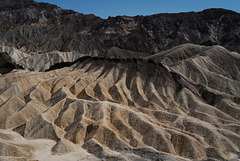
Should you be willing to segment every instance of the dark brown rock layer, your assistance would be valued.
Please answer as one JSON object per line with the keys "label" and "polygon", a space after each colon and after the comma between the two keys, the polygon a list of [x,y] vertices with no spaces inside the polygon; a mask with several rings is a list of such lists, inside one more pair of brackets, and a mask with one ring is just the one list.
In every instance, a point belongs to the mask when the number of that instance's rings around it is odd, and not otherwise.
{"label": "dark brown rock layer", "polygon": [[0,36],[0,43],[9,46],[14,46],[19,49],[35,52],[47,52],[56,50],[61,51],[76,51],[80,53],[87,54],[95,50],[103,54],[107,50],[113,47],[117,47],[121,49],[146,53],[154,53],[171,48],[184,43],[190,43],[208,45],[220,45],[232,51],[240,51],[239,45],[240,41],[239,37],[240,31],[240,17],[239,13],[222,9],[210,9],[199,12],[195,12],[172,14],[160,14],[149,16],[143,16],[129,17],[125,16],[111,17],[107,19],[102,19],[93,15],[85,15],[69,10],[64,10],[54,5],[43,3],[38,3],[31,0],[11,1],[13,0],[1,0],[0,5],[0,17],[1,21]]}

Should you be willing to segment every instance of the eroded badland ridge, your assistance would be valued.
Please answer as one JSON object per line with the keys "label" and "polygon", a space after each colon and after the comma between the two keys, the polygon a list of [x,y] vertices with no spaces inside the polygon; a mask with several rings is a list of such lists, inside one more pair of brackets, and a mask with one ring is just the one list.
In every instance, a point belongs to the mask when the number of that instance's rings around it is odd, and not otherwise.
{"label": "eroded badland ridge", "polygon": [[240,153],[240,61],[239,49],[240,15],[232,11],[221,9],[211,9],[200,12],[129,17],[125,16],[113,17],[102,19],[93,15],[85,15],[71,11],[62,9],[54,5],[39,3],[29,0],[0,0],[0,74],[0,140],[0,160],[38,160],[42,161],[51,160],[127,160],[131,161],[180,160],[238,160]]}

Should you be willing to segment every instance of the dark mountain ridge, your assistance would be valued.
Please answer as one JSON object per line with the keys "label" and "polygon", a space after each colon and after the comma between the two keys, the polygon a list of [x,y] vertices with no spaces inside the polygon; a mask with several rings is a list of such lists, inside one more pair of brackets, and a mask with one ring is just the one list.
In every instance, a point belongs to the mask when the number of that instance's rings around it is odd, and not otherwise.
{"label": "dark mountain ridge", "polygon": [[138,16],[132,17],[124,16],[110,17],[106,20],[93,15],[84,15],[71,10],[64,10],[54,5],[44,3],[40,3],[30,0],[12,1],[14,0],[6,1],[1,0],[0,3],[0,17],[1,21],[0,40],[0,44],[10,46],[14,46],[19,49],[29,52],[37,51],[42,52],[47,52],[56,50],[61,51],[76,51],[83,54],[88,54],[94,50],[104,53],[107,50],[113,47],[117,47],[121,49],[152,54],[161,51],[165,50],[184,43],[191,43],[205,45],[221,45],[232,51],[240,52],[240,40],[239,36],[240,32],[240,14],[229,10],[221,9],[208,9],[201,12],[194,12],[170,14],[159,14],[148,16]]}

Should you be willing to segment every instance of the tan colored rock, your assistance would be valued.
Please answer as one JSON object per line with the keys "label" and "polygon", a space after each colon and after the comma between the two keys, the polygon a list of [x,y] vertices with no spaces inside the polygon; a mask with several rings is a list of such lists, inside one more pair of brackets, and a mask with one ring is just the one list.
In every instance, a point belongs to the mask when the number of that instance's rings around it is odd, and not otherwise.
{"label": "tan colored rock", "polygon": [[[240,69],[239,56],[220,47],[209,47],[197,46],[188,44],[166,52],[164,57],[161,61],[157,55],[150,58],[154,60],[130,59],[93,58],[89,57],[81,58],[71,66],[46,72],[11,72],[0,77],[0,126],[3,132],[0,136],[0,143],[4,148],[1,152],[4,157],[8,148],[12,151],[5,157],[23,157],[29,159],[46,160],[46,158],[57,159],[77,160],[78,157],[84,160],[185,160],[227,160],[239,158],[240,141],[239,95],[239,79],[237,75]],[[193,62],[202,62],[208,56],[209,66]],[[229,60],[235,60],[229,65],[236,68],[227,69]],[[226,83],[226,85],[217,84],[217,82]],[[186,66],[189,61],[191,66]],[[32,150],[28,154],[28,148]],[[229,74],[225,73],[229,70]]]}

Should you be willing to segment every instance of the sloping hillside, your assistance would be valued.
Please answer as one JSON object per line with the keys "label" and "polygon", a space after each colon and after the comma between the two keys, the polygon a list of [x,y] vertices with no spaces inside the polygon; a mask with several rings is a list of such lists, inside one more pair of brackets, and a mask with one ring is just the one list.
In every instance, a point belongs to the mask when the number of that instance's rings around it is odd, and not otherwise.
{"label": "sloping hillside", "polygon": [[[49,156],[51,152],[57,156],[60,154],[74,157],[78,150],[82,151],[83,149],[98,159],[115,160],[155,160],[159,159],[174,160],[205,160],[210,159],[223,160],[236,158],[239,153],[240,144],[239,91],[239,57],[237,53],[232,53],[221,47],[206,47],[187,44],[159,54],[148,60],[138,59],[118,59],[82,57],[71,66],[42,73],[17,70],[1,77],[0,81],[1,89],[0,97],[1,103],[0,113],[5,115],[0,116],[1,142],[5,147],[12,148],[22,152],[12,154],[5,152],[5,148],[1,150],[1,156],[22,157],[42,160],[37,147],[41,143],[32,146],[31,139],[49,139],[53,141],[49,146]],[[13,143],[17,136],[13,131],[19,133],[25,140],[19,144]],[[28,147],[32,148],[32,154],[27,153]],[[160,60],[163,54],[165,59]],[[10,132],[10,136],[5,134]],[[224,63],[229,61],[233,63]],[[10,137],[5,140],[6,136]]]}

